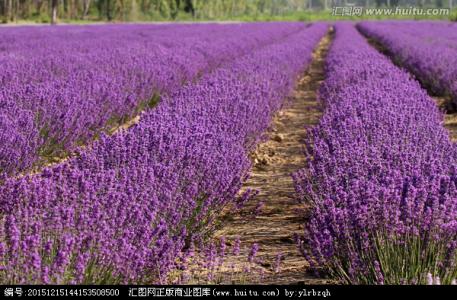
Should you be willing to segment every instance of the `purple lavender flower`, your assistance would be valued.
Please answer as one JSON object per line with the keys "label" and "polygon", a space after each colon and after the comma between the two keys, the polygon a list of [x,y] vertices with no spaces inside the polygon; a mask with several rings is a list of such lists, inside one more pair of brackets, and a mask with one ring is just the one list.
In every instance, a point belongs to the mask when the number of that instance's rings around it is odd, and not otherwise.
{"label": "purple lavender flower", "polygon": [[281,264],[283,258],[283,254],[282,253],[278,253],[276,256],[274,267],[274,271],[275,273],[279,273],[280,272]]}
{"label": "purple lavender flower", "polygon": [[259,216],[262,212],[263,209],[265,205],[264,201],[259,201],[256,205],[253,211],[253,213],[254,217]]}
{"label": "purple lavender flower", "polygon": [[256,243],[254,243],[251,248],[248,258],[248,261],[251,263],[253,263],[255,259],[259,249],[259,245]]}
{"label": "purple lavender flower", "polygon": [[241,242],[240,241],[240,237],[237,237],[235,240],[233,247],[233,251],[232,249],[234,255],[237,256],[240,254],[240,246]]}

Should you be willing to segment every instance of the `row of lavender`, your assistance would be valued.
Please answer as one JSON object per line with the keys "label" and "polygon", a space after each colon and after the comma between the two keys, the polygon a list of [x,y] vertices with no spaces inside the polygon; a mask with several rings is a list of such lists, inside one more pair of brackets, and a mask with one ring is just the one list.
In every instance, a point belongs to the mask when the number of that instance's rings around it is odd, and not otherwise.
{"label": "row of lavender", "polygon": [[51,159],[61,156],[98,135],[104,127],[116,124],[133,115],[146,106],[155,104],[158,95],[163,95],[175,90],[185,82],[194,79],[225,61],[241,55],[257,47],[263,46],[304,28],[306,24],[288,23],[280,24],[205,25],[174,25],[76,26],[53,28],[39,27],[1,28],[0,56],[0,173],[13,174],[30,168],[41,158]]}
{"label": "row of lavender", "polygon": [[358,25],[359,29],[365,34],[379,42],[391,52],[396,60],[407,68],[416,75],[419,80],[437,95],[451,96],[454,102],[457,103],[457,24],[445,22],[363,22]]}
{"label": "row of lavender", "polygon": [[427,272],[439,277],[445,283],[450,283],[452,279],[457,277],[456,257],[457,237],[457,161],[456,149],[442,125],[442,116],[432,100],[416,81],[406,72],[396,67],[385,57],[369,45],[352,24],[336,24],[336,38],[330,49],[326,65],[327,77],[320,90],[320,99],[325,102],[326,109],[318,126],[312,130],[307,148],[310,156],[307,167],[294,174],[297,193],[301,200],[309,200],[313,205],[312,214],[304,238],[302,249],[307,259],[317,267],[322,267],[344,283],[381,283],[379,284],[426,283]]}
{"label": "row of lavender", "polygon": [[164,279],[168,271],[173,268],[183,248],[191,244],[194,239],[202,237],[211,230],[214,218],[223,206],[233,201],[245,202],[249,192],[237,199],[236,195],[250,167],[247,152],[258,140],[260,133],[265,130],[274,111],[279,109],[284,98],[290,91],[298,74],[310,63],[312,50],[327,30],[326,24],[315,24],[286,38],[282,41],[257,50],[204,75],[198,83],[188,85],[164,99],[156,108],[144,114],[139,124],[122,133],[109,137],[103,137],[79,157],[49,169],[45,169],[42,174],[25,176],[19,179],[8,179],[0,188],[0,274],[1,282],[86,283],[153,282]]}

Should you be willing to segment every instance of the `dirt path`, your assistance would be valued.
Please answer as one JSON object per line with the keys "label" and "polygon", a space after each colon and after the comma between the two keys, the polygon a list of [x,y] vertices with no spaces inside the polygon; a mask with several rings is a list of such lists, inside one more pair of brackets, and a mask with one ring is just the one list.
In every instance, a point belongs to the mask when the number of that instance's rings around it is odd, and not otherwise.
{"label": "dirt path", "polygon": [[[308,264],[298,250],[293,237],[295,232],[302,235],[306,214],[303,204],[297,204],[293,198],[294,194],[294,186],[290,174],[304,166],[305,162],[303,152],[303,140],[306,136],[305,126],[316,125],[322,112],[316,100],[316,92],[321,82],[324,78],[324,60],[331,38],[329,33],[320,43],[313,56],[313,62],[305,75],[301,78],[289,104],[275,116],[266,142],[259,144],[256,150],[252,155],[254,165],[250,179],[243,185],[243,191],[249,188],[260,190],[259,194],[249,201],[239,213],[228,213],[224,219],[223,228],[216,232],[215,237],[225,237],[229,246],[239,237],[242,248],[240,254],[226,257],[224,265],[231,265],[230,270],[221,270],[224,274],[217,274],[221,279],[221,283],[301,284],[306,283],[324,283],[324,280],[318,279],[307,272]],[[246,262],[253,243],[257,243],[259,247],[255,265],[251,270],[256,271],[246,272]],[[274,272],[278,253],[281,253],[280,272]],[[252,213],[259,207],[259,203],[264,203],[257,215]]]}

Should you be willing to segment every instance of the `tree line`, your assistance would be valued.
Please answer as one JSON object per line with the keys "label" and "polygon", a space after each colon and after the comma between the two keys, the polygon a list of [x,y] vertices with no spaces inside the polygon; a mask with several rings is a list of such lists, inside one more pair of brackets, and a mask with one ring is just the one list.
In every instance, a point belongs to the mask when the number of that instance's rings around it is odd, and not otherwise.
{"label": "tree line", "polygon": [[183,19],[228,19],[243,16],[253,16],[264,15],[279,16],[307,10],[327,10],[336,5],[354,5],[368,7],[397,6],[440,7],[453,7],[455,0],[0,0],[0,20],[4,23],[20,20],[27,20],[56,23],[60,19],[64,20],[131,21],[172,20]]}

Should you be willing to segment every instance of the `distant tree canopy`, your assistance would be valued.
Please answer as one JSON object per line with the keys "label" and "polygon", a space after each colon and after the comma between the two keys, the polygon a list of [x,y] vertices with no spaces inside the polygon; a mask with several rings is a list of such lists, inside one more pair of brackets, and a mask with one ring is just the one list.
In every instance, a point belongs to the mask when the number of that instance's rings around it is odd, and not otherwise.
{"label": "distant tree canopy", "polygon": [[67,20],[95,20],[124,21],[194,19],[228,19],[243,16],[270,15],[275,16],[293,13],[299,11],[329,9],[333,6],[341,5],[374,6],[409,6],[450,7],[457,0],[329,0],[0,0],[0,21],[5,22],[13,22],[17,20],[29,20],[41,22],[54,22],[58,19]]}

